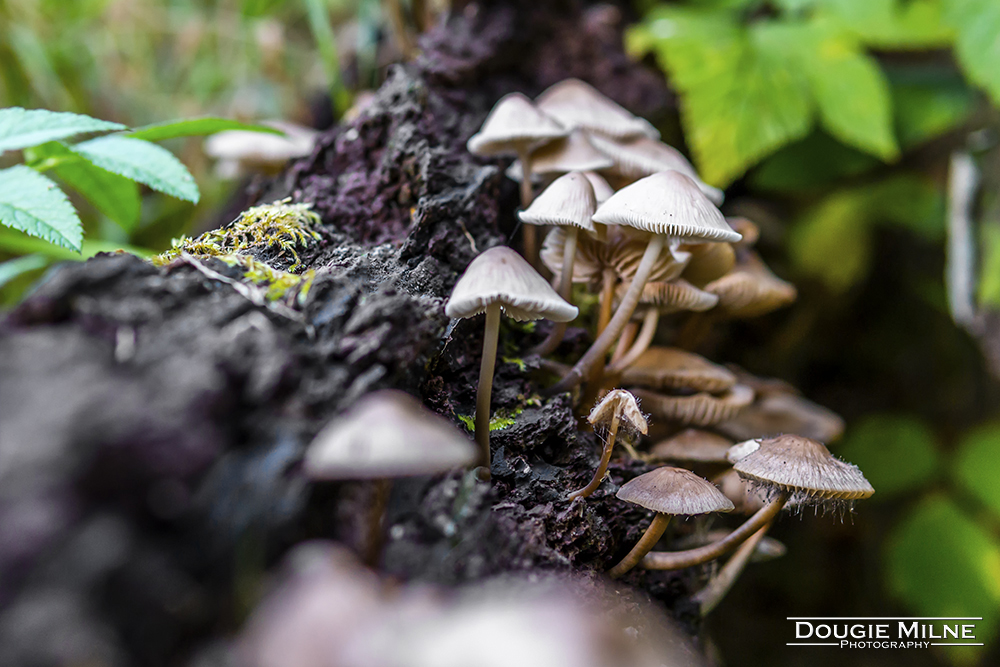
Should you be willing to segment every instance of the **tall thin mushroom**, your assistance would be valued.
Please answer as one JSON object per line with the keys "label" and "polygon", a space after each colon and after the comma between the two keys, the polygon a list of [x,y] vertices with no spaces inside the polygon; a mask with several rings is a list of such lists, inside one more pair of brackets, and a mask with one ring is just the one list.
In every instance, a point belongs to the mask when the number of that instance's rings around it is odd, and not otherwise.
{"label": "tall thin mushroom", "polygon": [[478,388],[475,421],[476,440],[482,449],[481,459],[485,468],[481,475],[489,479],[491,458],[489,429],[492,383],[495,364],[501,311],[518,321],[549,319],[559,323],[574,320],[579,310],[561,298],[541,275],[536,271],[519,255],[508,247],[498,246],[485,251],[473,260],[456,284],[445,309],[448,316],[454,318],[467,318],[486,312],[483,351]]}
{"label": "tall thin mushroom", "polygon": [[[492,156],[515,155],[524,167],[524,173],[531,174],[531,151],[540,145],[567,135],[569,131],[537,109],[532,101],[521,93],[511,93],[500,99],[491,111],[480,130],[468,140],[467,147],[471,153],[481,156]],[[534,227],[527,227],[523,230],[524,254],[532,266],[537,265],[537,239]],[[528,208],[533,197],[531,181],[530,177],[521,180],[521,208]]]}
{"label": "tall thin mushroom", "polygon": [[619,191],[598,208],[593,221],[604,224],[625,226],[651,234],[646,249],[628,290],[623,296],[620,305],[608,325],[566,377],[548,391],[552,394],[569,391],[585,378],[594,363],[602,363],[607,352],[630,319],[653,269],[669,238],[692,240],[733,242],[741,237],[729,227],[721,213],[705,196],[690,178],[676,171],[664,171],[645,178]]}
{"label": "tall thin mushroom", "polygon": [[644,434],[648,433],[648,425],[634,397],[628,391],[617,389],[607,393],[603,399],[596,405],[589,415],[587,420],[594,426],[607,425],[607,432],[600,462],[591,480],[586,486],[571,493],[568,498],[571,501],[577,498],[586,498],[598,489],[605,476],[620,426],[624,422],[626,431]]}
{"label": "tall thin mushroom", "polygon": [[[519,213],[520,220],[531,225],[551,225],[565,228],[565,239],[563,247],[563,258],[559,275],[559,294],[566,302],[571,302],[573,271],[577,249],[578,234],[581,229],[591,233],[595,231],[591,218],[596,210],[597,204],[594,190],[590,182],[582,173],[572,172],[557,179],[537,197],[527,209]],[[556,323],[547,339],[532,351],[540,355],[549,354],[557,348],[566,331],[567,322]]]}

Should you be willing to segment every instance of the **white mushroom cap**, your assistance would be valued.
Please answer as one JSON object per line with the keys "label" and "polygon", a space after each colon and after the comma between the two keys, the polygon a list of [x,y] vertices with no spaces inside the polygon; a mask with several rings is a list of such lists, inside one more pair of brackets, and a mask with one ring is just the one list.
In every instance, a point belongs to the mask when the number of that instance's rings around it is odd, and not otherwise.
{"label": "white mushroom cap", "polygon": [[594,190],[595,196],[598,204],[602,203],[611,197],[615,191],[604,177],[593,171],[583,171],[584,176],[589,180]]}
{"label": "white mushroom cap", "polygon": [[[613,160],[595,148],[586,133],[580,130],[574,130],[569,135],[552,141],[538,148],[531,153],[531,169],[533,176],[547,176],[575,171],[588,171],[604,169],[613,166]],[[520,182],[523,178],[523,167],[518,159],[506,172],[506,175],[513,180]]]}
{"label": "white mushroom cap", "polygon": [[479,453],[475,445],[445,419],[425,409],[416,399],[400,391],[385,390],[369,394],[361,398],[342,415],[329,423],[316,437],[307,450],[304,462],[305,473],[311,478],[319,480],[368,479],[432,474],[471,464]]}
{"label": "white mushroom cap", "polygon": [[539,225],[574,226],[590,232],[595,231],[591,218],[596,210],[597,203],[593,187],[583,173],[573,172],[560,177],[534,199],[530,206],[518,215],[523,222]]}
{"label": "white mushroom cap", "polygon": [[634,478],[621,487],[615,495],[620,499],[660,513],[672,515],[695,515],[716,512],[728,512],[734,509],[733,503],[720,492],[712,483],[685,469],[664,466]]}
{"label": "white mushroom cap", "polygon": [[547,319],[557,322],[568,322],[576,318],[579,309],[562,299],[549,283],[516,252],[506,246],[497,246],[482,253],[473,260],[457,283],[446,306],[446,314],[453,318],[468,318],[485,311],[488,305],[499,302],[507,315],[519,321]]}
{"label": "white mushroom cap", "polygon": [[617,140],[595,134],[590,137],[592,144],[616,163],[606,171],[620,178],[631,181],[648,176],[661,171],[672,170],[678,171],[690,177],[714,204],[719,205],[725,200],[723,191],[703,182],[694,167],[681,152],[675,148],[656,139],[644,136],[625,140]]}
{"label": "white mushroom cap", "polygon": [[689,240],[736,242],[742,237],[730,228],[720,210],[711,203],[688,176],[676,171],[663,171],[644,178],[620,190],[599,207],[593,218],[594,222],[610,225],[621,225],[648,232]]}
{"label": "white mushroom cap", "polygon": [[555,121],[538,110],[529,98],[520,93],[511,93],[500,99],[490,112],[479,132],[472,136],[467,143],[468,150],[475,155],[490,156],[516,154],[520,148],[551,140],[568,135],[568,130],[562,127]]}
{"label": "white mushroom cap", "polygon": [[314,129],[279,120],[273,120],[260,123],[282,131],[283,135],[272,134],[242,130],[226,130],[210,136],[205,140],[203,145],[206,155],[230,165],[235,173],[241,173],[248,168],[280,168],[290,159],[307,156],[312,152],[318,132]]}
{"label": "white mushroom cap", "polygon": [[538,108],[568,128],[580,128],[614,137],[632,137],[642,135],[658,138],[660,133],[647,121],[634,115],[598,91],[592,86],[578,79],[571,78],[555,84],[542,93],[535,101]]}
{"label": "white mushroom cap", "polygon": [[645,435],[648,431],[648,424],[642,412],[634,395],[625,390],[615,389],[608,392],[591,411],[587,420],[593,425],[609,423],[613,418],[615,413],[619,413],[619,418],[627,424],[630,429]]}

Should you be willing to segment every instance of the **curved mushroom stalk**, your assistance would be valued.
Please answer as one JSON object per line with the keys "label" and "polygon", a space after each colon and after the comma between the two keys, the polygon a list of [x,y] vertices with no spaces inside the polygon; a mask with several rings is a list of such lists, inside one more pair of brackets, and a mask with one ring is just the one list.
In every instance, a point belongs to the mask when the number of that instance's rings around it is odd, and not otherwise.
{"label": "curved mushroom stalk", "polygon": [[584,487],[570,494],[568,498],[571,501],[577,498],[586,497],[593,493],[600,485],[606,473],[621,421],[625,421],[627,431],[644,434],[648,433],[648,424],[634,397],[630,392],[618,389],[607,393],[588,415],[588,421],[593,425],[608,424],[608,434],[599,465],[590,482]]}
{"label": "curved mushroom stalk", "polygon": [[[522,144],[518,152],[518,158],[524,169],[524,173],[520,183],[520,195],[522,209],[527,209],[534,197],[533,188],[531,180],[531,155],[527,145]],[[531,266],[537,270],[538,266],[538,251],[537,230],[535,226],[530,224],[521,224],[522,236],[522,247],[525,258]]]}
{"label": "curved mushroom stalk", "polygon": [[706,586],[693,596],[692,600],[698,604],[700,615],[704,618],[718,605],[735,583],[745,568],[760,542],[772,524],[768,523],[756,532],[741,545],[726,564],[709,582]]}
{"label": "curved mushroom stalk", "polygon": [[605,372],[607,374],[619,373],[636,361],[649,347],[655,336],[659,320],[659,308],[652,307],[647,309],[643,318],[642,328],[629,350],[619,359],[613,362]]}
{"label": "curved mushroom stalk", "polygon": [[571,501],[577,498],[583,498],[587,497],[597,490],[602,482],[607,471],[619,427],[620,417],[616,412],[609,427],[607,439],[603,448],[601,460],[591,480],[586,486],[571,493],[567,498]]}
{"label": "curved mushroom stalk", "polygon": [[491,460],[490,436],[491,396],[498,340],[501,306],[499,302],[495,302],[487,306],[482,358],[477,394],[475,421],[475,438],[481,449],[480,460],[486,471],[483,476],[488,480]]}
{"label": "curved mushroom stalk", "polygon": [[669,524],[670,515],[657,513],[643,535],[633,548],[618,564],[608,571],[608,575],[612,578],[618,578],[632,569],[649,553],[659,540]]}

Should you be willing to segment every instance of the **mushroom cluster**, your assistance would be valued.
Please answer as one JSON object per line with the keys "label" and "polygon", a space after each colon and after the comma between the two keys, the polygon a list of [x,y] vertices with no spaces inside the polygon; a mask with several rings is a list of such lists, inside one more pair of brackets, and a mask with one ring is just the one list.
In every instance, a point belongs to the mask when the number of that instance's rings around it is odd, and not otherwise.
{"label": "mushroom cluster", "polygon": [[[794,302],[796,288],[773,274],[754,249],[760,230],[748,219],[722,215],[723,192],[702,181],[693,166],[678,150],[660,141],[657,130],[583,82],[572,78],[552,86],[533,101],[518,92],[501,98],[467,148],[480,156],[517,156],[506,175],[521,184],[522,260],[511,248],[491,248],[474,260],[458,283],[445,311],[453,318],[488,313],[475,425],[488,477],[490,396],[500,311],[518,319],[548,318],[555,323],[531,353],[547,358],[541,364],[560,377],[545,391],[550,396],[567,392],[581,412],[596,404],[586,420],[605,440],[592,480],[566,495],[567,502],[583,502],[603,486],[618,440],[628,455],[651,465],[670,463],[635,477],[617,489],[617,498],[654,512],[644,535],[608,573],[617,578],[633,568],[674,569],[703,564],[735,551],[735,555],[695,598],[704,614],[716,605],[760,546],[770,525],[783,508],[813,504],[839,508],[874,491],[857,468],[834,458],[820,441],[835,440],[844,428],[838,416],[804,398],[783,382],[757,378],[739,368],[716,364],[690,351],[713,324],[731,319],[757,317]],[[700,546],[678,551],[654,551],[672,518],[734,511],[751,515],[743,524]],[[592,335],[591,346],[568,365],[560,354],[568,326],[579,316],[575,304],[597,303],[594,316],[579,319]],[[658,442],[640,454],[632,444],[647,434]],[[535,239],[538,228],[548,229],[540,253]],[[669,320],[672,348],[659,326]],[[539,271],[551,271],[553,289]]]}

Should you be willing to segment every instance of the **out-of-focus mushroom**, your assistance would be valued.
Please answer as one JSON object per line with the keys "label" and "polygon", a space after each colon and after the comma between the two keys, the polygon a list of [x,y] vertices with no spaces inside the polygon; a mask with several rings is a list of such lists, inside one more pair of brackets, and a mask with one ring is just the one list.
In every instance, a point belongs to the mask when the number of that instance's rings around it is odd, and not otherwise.
{"label": "out-of-focus mushroom", "polygon": [[[530,172],[533,179],[537,177],[543,181],[550,178],[575,171],[585,172],[599,170],[611,164],[611,160],[595,148],[586,134],[579,130],[574,130],[566,136],[552,141],[533,151],[530,156]],[[508,168],[506,175],[513,180],[524,183],[524,163],[518,160]]]}
{"label": "out-of-focus mushroom", "polygon": [[630,386],[634,385],[657,390],[690,390],[698,392],[721,393],[733,388],[737,383],[736,375],[725,367],[713,363],[697,354],[676,348],[653,346],[648,349],[628,368],[623,372],[622,383]]}
{"label": "out-of-focus mushroom", "polygon": [[216,171],[222,178],[233,178],[248,172],[277,173],[291,159],[308,156],[312,152],[318,132],[311,128],[280,120],[272,120],[261,123],[281,131],[282,135],[242,130],[226,130],[209,136],[204,143],[204,152],[210,157],[218,160]]}
{"label": "out-of-focus mushroom", "polygon": [[727,274],[734,267],[736,260],[736,255],[732,245],[727,243],[698,243],[696,244],[682,244],[681,249],[691,254],[691,258],[682,275],[684,279],[699,287],[703,287]]}
{"label": "out-of-focus mushroom", "polygon": [[795,393],[768,393],[758,397],[754,403],[732,420],[720,423],[715,428],[738,440],[767,437],[782,433],[793,433],[824,442],[834,442],[842,436],[844,429],[844,420],[831,410],[806,399]]}
{"label": "out-of-focus mushroom", "polygon": [[792,303],[797,298],[797,290],[792,284],[780,279],[771,272],[755,253],[750,252],[743,256],[728,274],[707,284],[704,289],[719,296],[719,303],[713,311],[713,316],[721,316],[729,318],[749,318],[762,315]]}
{"label": "out-of-focus mushroom", "polygon": [[747,515],[751,515],[763,508],[765,504],[761,498],[751,488],[747,481],[742,478],[736,471],[730,468],[717,477],[713,478],[713,482],[720,488],[721,492],[734,503],[736,513]]}
{"label": "out-of-focus mushroom", "polygon": [[598,489],[605,476],[619,429],[623,423],[625,432],[647,434],[648,425],[633,395],[624,390],[617,389],[608,392],[594,408],[588,417],[588,421],[595,427],[606,427],[607,432],[600,462],[591,480],[586,486],[571,493],[568,499],[585,498]]}
{"label": "out-of-focus mushroom", "polygon": [[[528,208],[518,214],[522,221],[532,225],[549,225],[565,228],[565,240],[559,278],[559,295],[570,303],[573,272],[579,231],[595,232],[591,218],[596,209],[597,204],[592,185],[582,173],[572,172],[557,179],[536,198]],[[566,330],[566,322],[556,324],[549,336],[532,352],[543,355],[553,352],[562,340]]]}
{"label": "out-of-focus mushroom", "polygon": [[708,431],[689,428],[655,444],[650,450],[650,456],[656,460],[664,460],[691,463],[729,463],[726,454],[733,444],[729,439]]}
{"label": "out-of-focus mushroom", "polygon": [[745,217],[737,216],[735,217],[727,217],[727,221],[734,230],[741,234],[743,238],[736,245],[741,248],[749,248],[755,245],[759,238],[760,234],[759,227],[752,221]]}
{"label": "out-of-focus mushroom", "polygon": [[578,79],[571,78],[562,81],[551,86],[536,98],[536,104],[540,110],[559,121],[564,126],[570,128],[580,128],[603,135],[620,138],[643,136],[658,138],[660,133],[645,119],[635,116],[588,84]]}
{"label": "out-of-focus mushroom", "polygon": [[661,467],[632,479],[620,488],[617,494],[618,498],[656,512],[650,525],[633,549],[615,566],[607,573],[613,578],[620,577],[634,567],[657,543],[667,526],[671,516],[688,516],[718,512],[727,512],[733,510],[733,505],[714,485],[686,469],[670,467]]}
{"label": "out-of-focus mushroom", "polygon": [[615,191],[606,180],[599,174],[594,171],[583,171],[583,173],[590,182],[594,190],[595,196],[598,204],[601,204],[613,195]]}
{"label": "out-of-focus mushroom", "polygon": [[632,392],[643,402],[650,414],[660,419],[675,421],[685,425],[708,426],[733,418],[753,402],[753,391],[743,385],[735,385],[719,395],[702,392],[691,395],[667,395],[633,387]]}
{"label": "out-of-focus mushroom", "polygon": [[572,321],[579,311],[559,296],[542,276],[514,251],[501,245],[483,252],[472,261],[457,283],[446,306],[446,314],[453,318],[467,318],[486,312],[483,354],[477,396],[475,423],[476,439],[482,450],[483,476],[489,479],[490,459],[490,433],[489,429],[492,382],[495,363],[501,310],[519,322],[546,318],[558,322]]}
{"label": "out-of-focus mushroom", "polygon": [[605,355],[629,321],[655,265],[669,238],[693,240],[731,242],[740,238],[726,223],[721,213],[701,192],[690,178],[676,171],[666,171],[649,176],[619,191],[597,209],[593,219],[601,224],[625,226],[638,231],[651,234],[642,259],[632,279],[631,287],[622,297],[621,304],[606,328],[564,379],[550,389],[549,393],[559,393],[572,389],[585,377],[593,364],[599,362],[603,365]]}

